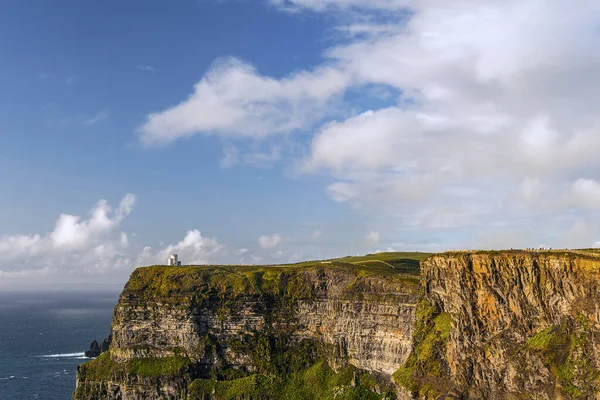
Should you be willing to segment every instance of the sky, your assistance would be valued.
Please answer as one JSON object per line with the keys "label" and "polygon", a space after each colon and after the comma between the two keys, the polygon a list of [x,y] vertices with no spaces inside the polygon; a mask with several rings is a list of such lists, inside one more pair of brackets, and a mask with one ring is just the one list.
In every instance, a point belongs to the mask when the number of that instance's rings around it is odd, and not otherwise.
{"label": "sky", "polygon": [[285,263],[380,251],[442,251],[450,249],[548,247],[591,247],[600,245],[600,114],[596,111],[600,90],[600,2],[521,0],[178,0],[81,1],[77,0],[3,0],[0,9],[0,288],[80,288],[84,286],[122,285],[136,266],[165,263],[169,253],[178,253],[184,264],[228,263],[237,264]]}

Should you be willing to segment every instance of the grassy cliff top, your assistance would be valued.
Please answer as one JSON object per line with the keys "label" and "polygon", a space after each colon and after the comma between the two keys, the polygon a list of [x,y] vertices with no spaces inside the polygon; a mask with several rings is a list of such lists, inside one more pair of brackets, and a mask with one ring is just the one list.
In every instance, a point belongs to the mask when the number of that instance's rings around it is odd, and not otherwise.
{"label": "grassy cliff top", "polygon": [[192,297],[216,295],[232,298],[238,295],[264,295],[269,294],[294,298],[307,298],[313,295],[320,281],[332,275],[343,276],[350,282],[346,289],[348,294],[373,291],[368,288],[373,282],[373,278],[398,287],[417,288],[419,276],[419,261],[430,255],[423,253],[381,253],[360,257],[350,257],[321,261],[302,262],[297,264],[256,266],[244,265],[169,266],[149,266],[136,269],[130,277],[123,294],[144,298],[159,296],[164,299],[175,300],[189,299]]}
{"label": "grassy cliff top", "polygon": [[559,257],[564,256],[574,258],[578,257],[596,259],[600,259],[600,249],[590,248],[588,249],[522,249],[500,250],[454,250],[436,254],[440,256],[449,255],[473,255],[512,256],[518,255],[525,256],[555,256]]}

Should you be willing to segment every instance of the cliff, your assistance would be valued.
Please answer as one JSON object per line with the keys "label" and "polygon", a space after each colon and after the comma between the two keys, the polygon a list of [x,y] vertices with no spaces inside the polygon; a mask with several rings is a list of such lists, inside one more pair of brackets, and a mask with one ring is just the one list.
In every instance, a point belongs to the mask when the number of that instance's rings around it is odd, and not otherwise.
{"label": "cliff", "polygon": [[600,299],[599,292],[600,260],[594,251],[564,252],[507,251],[501,252],[448,253],[434,256],[422,263],[423,296],[418,306],[413,351],[407,362],[394,375],[398,383],[412,391],[415,397],[433,399],[445,394],[449,398],[480,399],[600,399]]}
{"label": "cliff", "polygon": [[600,399],[600,253],[590,251],[564,251],[451,252],[432,256],[421,262],[420,278],[416,274],[415,259],[379,255],[289,266],[255,267],[148,267],[134,271],[114,311],[111,351],[79,367],[74,399],[199,399],[206,400],[301,399]]}
{"label": "cliff", "polygon": [[149,267],[136,269],[125,287],[114,310],[111,349],[96,359],[79,367],[74,399],[329,399],[391,399],[397,397],[390,377],[406,360],[411,350],[415,312],[419,288],[418,276],[385,262],[376,262],[369,266],[347,262],[309,263],[294,266],[252,267]]}

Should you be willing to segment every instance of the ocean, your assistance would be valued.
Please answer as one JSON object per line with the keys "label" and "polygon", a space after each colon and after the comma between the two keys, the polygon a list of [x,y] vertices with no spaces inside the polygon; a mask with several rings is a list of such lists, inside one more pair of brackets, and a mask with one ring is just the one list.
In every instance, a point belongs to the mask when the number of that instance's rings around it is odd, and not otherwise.
{"label": "ocean", "polygon": [[109,333],[112,310],[118,299],[118,293],[36,293],[32,292],[14,293],[0,292],[0,400],[69,400],[75,388],[76,367],[87,360],[83,353],[94,339],[101,341]]}

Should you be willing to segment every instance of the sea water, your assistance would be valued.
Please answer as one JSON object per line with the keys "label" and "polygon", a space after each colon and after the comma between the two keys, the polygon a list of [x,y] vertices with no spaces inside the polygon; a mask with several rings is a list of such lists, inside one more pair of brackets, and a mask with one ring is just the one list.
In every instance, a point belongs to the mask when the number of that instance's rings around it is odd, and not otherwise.
{"label": "sea water", "polygon": [[118,293],[36,293],[32,292],[14,293],[0,292],[0,400],[26,400],[30,399],[51,400],[69,400],[74,390],[76,367],[87,360],[83,352],[89,349],[91,341],[95,339],[100,342],[109,333],[112,310],[118,299]]}

